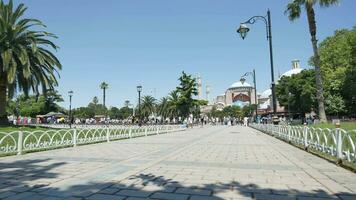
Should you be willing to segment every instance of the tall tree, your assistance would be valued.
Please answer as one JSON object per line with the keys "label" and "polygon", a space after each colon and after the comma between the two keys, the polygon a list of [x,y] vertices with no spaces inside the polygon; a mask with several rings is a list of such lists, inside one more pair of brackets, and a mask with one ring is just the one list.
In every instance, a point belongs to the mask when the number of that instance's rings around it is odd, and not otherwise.
{"label": "tall tree", "polygon": [[157,100],[153,97],[148,95],[147,96],[143,96],[142,100],[141,109],[141,113],[142,117],[147,119],[151,114],[155,113],[156,101]]}
{"label": "tall tree", "polygon": [[321,122],[326,122],[327,120],[325,112],[324,100],[323,89],[322,79],[320,65],[320,58],[318,52],[318,48],[316,34],[317,29],[316,24],[315,17],[314,4],[318,4],[322,7],[328,7],[332,5],[337,4],[340,0],[294,0],[288,4],[285,13],[288,14],[289,19],[292,21],[300,17],[301,11],[301,7],[305,7],[309,26],[309,31],[311,36],[311,40],[314,54],[313,58],[313,62],[315,69],[316,90],[316,94],[318,101],[318,105],[319,117]]}
{"label": "tall tree", "polygon": [[181,77],[179,78],[180,84],[177,88],[177,93],[178,91],[179,97],[178,108],[182,117],[187,118],[190,113],[192,113],[192,109],[195,109],[196,105],[196,103],[194,99],[193,100],[193,96],[198,94],[197,87],[197,83],[195,78],[192,78],[192,75],[190,75],[186,74],[183,70]]}
{"label": "tall tree", "polygon": [[19,4],[15,9],[12,0],[7,4],[2,0],[0,2],[0,125],[5,125],[8,123],[6,109],[7,96],[11,97],[17,91],[23,91],[27,96],[31,90],[38,95],[40,87],[44,93],[48,90],[53,90],[58,84],[56,76],[61,68],[61,64],[54,54],[49,49],[57,50],[59,48],[48,38],[56,38],[56,35],[40,30],[46,26],[40,21],[36,19],[32,19],[24,18],[23,16],[27,8],[23,4]]}
{"label": "tall tree", "polygon": [[[318,49],[320,57],[321,70],[322,74],[327,115],[332,114],[347,114],[350,116],[356,116],[356,76],[355,71],[356,67],[356,26],[349,30],[347,29],[336,30],[333,36],[328,37],[321,42]],[[312,63],[312,57],[310,61]]]}
{"label": "tall tree", "polygon": [[290,77],[284,76],[280,79],[279,84],[276,85],[276,94],[280,105],[284,106],[285,108],[289,109],[289,112],[295,114],[299,115],[303,118],[305,117],[305,113],[309,113],[317,107],[315,82],[315,70],[312,69],[308,70],[303,70],[301,73],[293,75]]}
{"label": "tall tree", "polygon": [[103,91],[103,106],[105,107],[106,106],[105,102],[106,98],[106,91],[108,88],[108,84],[106,82],[102,82],[100,85],[100,87]]}

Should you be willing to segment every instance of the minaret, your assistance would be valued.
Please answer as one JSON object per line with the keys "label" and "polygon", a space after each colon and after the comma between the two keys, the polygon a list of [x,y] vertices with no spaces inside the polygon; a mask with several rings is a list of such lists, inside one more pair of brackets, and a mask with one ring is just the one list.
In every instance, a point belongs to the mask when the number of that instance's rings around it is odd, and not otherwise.
{"label": "minaret", "polygon": [[198,95],[197,95],[199,100],[202,99],[202,81],[200,76],[198,76],[197,79],[197,85]]}
{"label": "minaret", "polygon": [[206,88],[206,99],[208,102],[209,104],[209,95],[210,91],[210,87],[207,83]]}
{"label": "minaret", "polygon": [[300,68],[300,61],[298,59],[294,59],[293,61],[292,59],[292,69],[295,69]]}

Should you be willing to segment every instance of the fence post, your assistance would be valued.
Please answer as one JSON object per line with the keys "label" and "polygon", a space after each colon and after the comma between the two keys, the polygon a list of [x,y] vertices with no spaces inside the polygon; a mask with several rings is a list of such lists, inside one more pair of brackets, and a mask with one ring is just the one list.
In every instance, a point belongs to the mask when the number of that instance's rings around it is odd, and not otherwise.
{"label": "fence post", "polygon": [[74,131],[73,134],[73,146],[76,147],[77,145],[77,131],[75,127],[73,130]]}
{"label": "fence post", "polygon": [[110,133],[109,124],[107,127],[106,134],[106,138],[107,142],[110,142]]}
{"label": "fence post", "polygon": [[132,136],[132,127],[130,127],[129,130],[129,138],[133,137]]}
{"label": "fence post", "polygon": [[22,155],[23,151],[22,153],[23,147],[23,133],[24,132],[20,131],[18,133],[18,142],[17,146],[18,145],[17,149],[18,151],[17,155]]}
{"label": "fence post", "polygon": [[338,159],[342,159],[342,133],[340,129],[340,123],[336,123],[336,129],[335,129],[337,140],[336,149],[337,153],[336,151],[337,157]]}
{"label": "fence post", "polygon": [[291,126],[288,126],[288,141],[291,142]]}
{"label": "fence post", "polygon": [[145,136],[147,136],[147,129],[149,128],[145,127]]}
{"label": "fence post", "polygon": [[156,133],[158,136],[159,132],[159,127],[160,126],[156,125],[157,128]]}
{"label": "fence post", "polygon": [[304,139],[304,147],[307,148],[308,146],[308,126],[307,128],[306,123],[304,123],[304,129],[303,133]]}

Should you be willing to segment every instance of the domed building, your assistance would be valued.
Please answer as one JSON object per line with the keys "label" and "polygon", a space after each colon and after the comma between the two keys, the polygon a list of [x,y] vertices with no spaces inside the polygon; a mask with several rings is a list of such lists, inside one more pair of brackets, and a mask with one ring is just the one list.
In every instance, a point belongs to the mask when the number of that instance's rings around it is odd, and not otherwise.
{"label": "domed building", "polygon": [[255,95],[254,88],[253,86],[252,86],[243,79],[241,79],[241,80],[234,83],[229,86],[225,93],[217,96],[216,99],[215,104],[218,110],[222,110],[225,106],[231,106],[233,105],[241,107],[241,108],[247,105],[254,104],[256,104],[254,96]]}
{"label": "domed building", "polygon": [[[257,102],[255,102],[255,93],[254,87],[242,79],[242,80],[236,82],[232,84],[228,88],[225,93],[218,95],[215,100],[214,104],[218,110],[222,110],[224,107],[234,105],[242,107],[246,105],[254,104],[258,103],[258,111],[259,115],[269,114],[273,111],[272,94],[271,89],[266,89],[261,93],[257,93]],[[300,61],[296,59],[292,61],[292,65],[291,69],[282,74],[279,79],[284,76],[291,76],[299,73],[304,69],[300,67]],[[277,99],[277,113],[284,113],[286,112],[285,108],[279,106]],[[278,81],[275,83],[278,84]]]}
{"label": "domed building", "polygon": [[[264,113],[268,113],[272,112],[273,108],[272,93],[271,89],[267,89],[259,95],[258,96],[258,113],[262,114]],[[300,67],[300,61],[296,59],[292,60],[292,68],[281,75],[278,79],[276,83],[277,84],[278,84],[278,80],[285,76],[288,77],[289,77],[293,75],[298,74],[302,71],[304,70],[304,69]],[[286,111],[284,107],[280,106],[277,98],[277,113],[285,113]]]}

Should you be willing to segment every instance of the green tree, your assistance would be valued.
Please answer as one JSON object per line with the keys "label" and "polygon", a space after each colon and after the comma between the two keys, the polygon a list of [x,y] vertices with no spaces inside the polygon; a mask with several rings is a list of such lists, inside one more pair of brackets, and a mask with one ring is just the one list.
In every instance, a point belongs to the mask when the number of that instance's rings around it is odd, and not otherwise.
{"label": "green tree", "polygon": [[35,93],[39,94],[39,87],[44,91],[51,90],[57,85],[56,73],[61,69],[61,65],[59,61],[55,56],[47,47],[57,50],[58,47],[47,38],[55,38],[56,36],[40,29],[46,26],[40,21],[35,19],[22,18],[27,8],[23,4],[19,4],[15,9],[12,0],[7,4],[2,0],[0,2],[0,125],[4,125],[8,123],[6,110],[7,100],[7,95],[11,97],[15,91],[22,91],[27,95],[31,90]]}
{"label": "green tree", "polygon": [[315,71],[312,69],[308,70],[303,70],[301,73],[293,75],[290,77],[284,76],[280,79],[278,84],[276,86],[276,95],[280,105],[291,110],[288,112],[299,113],[303,119],[305,114],[314,110],[317,106],[317,102],[315,94]]}
{"label": "green tree", "polygon": [[96,105],[99,103],[98,97],[96,96],[94,96],[92,102],[95,106]]}
{"label": "green tree", "polygon": [[133,108],[129,108],[128,106],[125,106],[121,108],[120,109],[121,118],[118,119],[126,119],[133,115]]}
{"label": "green tree", "polygon": [[55,90],[52,90],[47,92],[43,95],[42,96],[45,100],[44,113],[53,112],[58,112],[62,110],[62,108],[56,103],[62,102],[64,101],[61,95],[57,93],[59,92]]}
{"label": "green tree", "polygon": [[122,115],[119,108],[115,107],[111,107],[108,112],[110,114],[108,114],[111,119],[122,119]]}
{"label": "green tree", "polygon": [[223,117],[233,117],[237,118],[242,117],[243,114],[241,108],[238,106],[227,106],[223,108],[222,113],[223,113]]}
{"label": "green tree", "polygon": [[102,104],[97,103],[99,102],[98,98],[95,96],[92,101],[92,102],[89,103],[87,107],[93,111],[94,113],[94,115],[106,115],[107,113],[107,108]]}
{"label": "green tree", "polygon": [[190,75],[186,74],[183,70],[181,77],[179,78],[180,84],[177,88],[177,92],[179,96],[179,100],[177,106],[180,113],[183,118],[187,118],[190,113],[194,110],[196,106],[196,102],[193,98],[193,96],[198,94],[197,89],[197,83],[195,78],[192,78],[192,75]]}
{"label": "green tree", "polygon": [[95,115],[95,110],[92,109],[88,107],[80,107],[73,110],[73,116],[76,118],[80,118],[84,119],[89,118],[93,118]]}
{"label": "green tree", "polygon": [[344,113],[345,111],[345,103],[342,97],[337,95],[329,95],[326,99],[325,104],[326,102],[326,112],[334,115],[339,116],[339,113]]}
{"label": "green tree", "polygon": [[[348,111],[349,115],[356,117],[356,71],[355,67],[351,67],[347,69],[346,74],[345,80],[342,87],[342,94],[344,98],[346,108]],[[353,66],[356,66],[356,59],[355,61],[356,55],[356,50],[354,50],[353,62]],[[355,43],[354,48],[356,45]]]}
{"label": "green tree", "polygon": [[323,87],[321,72],[320,63],[320,57],[319,57],[317,41],[316,34],[317,27],[316,26],[314,6],[316,3],[323,7],[327,7],[338,3],[340,0],[294,0],[288,4],[285,13],[287,13],[290,20],[292,21],[300,17],[301,13],[301,7],[305,7],[309,26],[309,31],[311,36],[311,40],[314,54],[313,59],[313,63],[315,68],[316,94],[318,101],[318,105],[319,117],[321,122],[326,122],[327,120],[325,112],[324,100]]}
{"label": "green tree", "polygon": [[141,117],[144,117],[142,118],[147,119],[151,114],[155,113],[156,101],[157,100],[153,97],[149,95],[145,95],[147,96],[143,96],[141,106]]}
{"label": "green tree", "polygon": [[64,112],[64,109],[59,106],[58,103],[63,101],[62,97],[56,92],[58,91],[50,91],[43,95],[28,95],[30,96],[22,95],[18,96],[16,99],[9,101],[8,102],[7,112],[14,115],[19,116],[25,116],[36,117],[36,115],[45,114],[51,112]]}
{"label": "green tree", "polygon": [[320,43],[319,50],[321,69],[322,72],[326,109],[327,114],[339,114],[339,113],[351,115],[356,113],[356,77],[355,73],[356,59],[356,26],[350,30],[344,29],[335,31],[334,35],[328,37]]}

